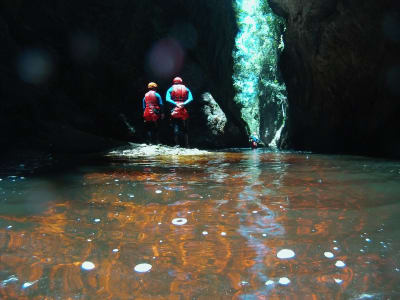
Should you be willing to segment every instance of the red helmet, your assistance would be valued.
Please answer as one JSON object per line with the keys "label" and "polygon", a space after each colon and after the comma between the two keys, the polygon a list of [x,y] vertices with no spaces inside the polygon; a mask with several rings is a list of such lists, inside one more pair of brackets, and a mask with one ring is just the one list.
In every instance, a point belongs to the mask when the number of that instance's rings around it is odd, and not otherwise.
{"label": "red helmet", "polygon": [[175,77],[173,80],[173,84],[182,84],[183,81],[182,78],[178,77]]}

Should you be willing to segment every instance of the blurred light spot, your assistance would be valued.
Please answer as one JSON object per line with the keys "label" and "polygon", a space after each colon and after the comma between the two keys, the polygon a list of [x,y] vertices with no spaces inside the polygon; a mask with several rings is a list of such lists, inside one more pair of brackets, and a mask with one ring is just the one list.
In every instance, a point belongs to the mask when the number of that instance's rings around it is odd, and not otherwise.
{"label": "blurred light spot", "polygon": [[283,277],[281,278],[280,278],[278,282],[279,282],[279,284],[283,285],[287,285],[291,282],[290,279],[286,278],[288,277]]}
{"label": "blurred light spot", "polygon": [[155,193],[160,194],[163,192],[160,190],[156,190]]}
{"label": "blurred light spot", "polygon": [[94,220],[95,224],[96,223],[100,222],[100,220],[101,219],[97,218],[95,219]]}
{"label": "blurred light spot", "polygon": [[337,247],[333,247],[333,251],[334,250],[336,251],[340,249]]}
{"label": "blurred light spot", "polygon": [[295,255],[294,251],[293,251],[289,249],[283,249],[281,250],[277,253],[277,257],[281,259],[293,258]]}
{"label": "blurred light spot", "polygon": [[116,248],[112,250],[114,253],[119,252],[119,249]]}
{"label": "blurred light spot", "polygon": [[339,260],[335,263],[335,265],[336,267],[341,268],[345,267],[346,265],[343,261]]}
{"label": "blurred light spot", "polygon": [[151,270],[152,266],[152,265],[146,263],[143,263],[136,265],[134,268],[135,271],[141,273],[147,272]]}
{"label": "blurred light spot", "polygon": [[90,262],[91,261],[86,261],[82,263],[81,268],[84,270],[93,270],[95,267],[94,263]]}
{"label": "blurred light spot", "polygon": [[400,66],[398,65],[394,66],[393,66],[387,71],[386,78],[386,83],[387,87],[392,94],[398,96],[400,96]]}
{"label": "blurred light spot", "polygon": [[70,47],[71,55],[76,61],[81,62],[91,62],[96,59],[98,54],[99,44],[98,40],[90,34],[80,32],[73,35],[70,39]]}
{"label": "blurred light spot", "polygon": [[208,232],[207,231],[203,231],[202,234],[204,235],[208,235]]}
{"label": "blurred light spot", "polygon": [[177,225],[183,225],[187,223],[187,219],[185,218],[176,218],[172,220],[172,224]]}
{"label": "blurred light spot", "polygon": [[226,232],[221,232],[221,236],[226,236]]}
{"label": "blurred light spot", "polygon": [[36,84],[40,84],[46,82],[50,76],[53,70],[53,63],[48,53],[43,50],[39,49],[31,49],[29,50],[25,50],[19,57],[17,63],[17,70],[19,75],[22,80],[28,83]]}
{"label": "blurred light spot", "polygon": [[148,59],[148,63],[151,70],[154,74],[160,77],[165,78],[169,78],[174,75],[180,72],[183,63],[184,57],[184,52],[179,42],[174,39],[163,39],[156,43],[151,50]]}
{"label": "blurred light spot", "polygon": [[370,242],[371,242],[371,239],[367,238],[366,237],[365,241]]}
{"label": "blurred light spot", "polygon": [[384,33],[386,37],[396,42],[400,42],[400,20],[399,16],[393,13],[389,13],[384,17],[382,26],[383,28]]}

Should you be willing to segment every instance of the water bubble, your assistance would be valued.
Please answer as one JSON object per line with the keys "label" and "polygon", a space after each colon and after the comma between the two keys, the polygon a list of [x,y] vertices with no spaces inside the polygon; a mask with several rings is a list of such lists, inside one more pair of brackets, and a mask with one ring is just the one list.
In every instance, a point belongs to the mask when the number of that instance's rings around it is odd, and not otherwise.
{"label": "water bubble", "polygon": [[333,251],[334,250],[336,251],[340,249],[337,247],[333,247]]}
{"label": "water bubble", "polygon": [[8,228],[6,229],[10,229],[14,226],[10,225],[6,227]]}
{"label": "water bubble", "polygon": [[86,261],[82,263],[81,268],[85,270],[93,270],[95,267],[94,263],[93,263],[89,261]]}
{"label": "water bubble", "polygon": [[345,267],[346,265],[343,261],[339,260],[335,263],[335,265],[336,267],[341,268]]}
{"label": "water bubble", "polygon": [[144,273],[150,271],[152,267],[152,265],[146,263],[143,263],[136,265],[134,268],[135,271],[140,273]]}
{"label": "water bubble", "polygon": [[367,238],[366,237],[365,241],[370,242],[371,242],[371,239]]}
{"label": "water bubble", "polygon": [[334,254],[330,252],[324,252],[324,256],[328,258],[333,258],[334,256]]}
{"label": "water bubble", "polygon": [[265,285],[272,285],[275,283],[273,282],[275,281],[269,280],[265,282]]}
{"label": "water bubble", "polygon": [[208,232],[207,231],[203,231],[202,234],[204,235],[208,235]]}
{"label": "water bubble", "polygon": [[119,249],[116,248],[112,250],[114,253],[119,252]]}
{"label": "water bubble", "polygon": [[172,224],[177,225],[183,225],[187,223],[187,219],[185,218],[175,218],[172,220]]}
{"label": "water bubble", "polygon": [[293,258],[295,256],[295,252],[293,250],[287,249],[283,249],[281,250],[277,253],[277,257],[281,259]]}
{"label": "water bubble", "polygon": [[281,278],[280,278],[278,282],[279,282],[279,284],[283,285],[287,285],[291,282],[290,279],[286,278],[288,277],[283,277]]}
{"label": "water bubble", "polygon": [[343,281],[343,280],[335,278],[334,280],[337,284],[341,284]]}
{"label": "water bubble", "polygon": [[23,289],[25,289],[31,286],[37,282],[38,280],[30,282],[25,282],[22,286]]}

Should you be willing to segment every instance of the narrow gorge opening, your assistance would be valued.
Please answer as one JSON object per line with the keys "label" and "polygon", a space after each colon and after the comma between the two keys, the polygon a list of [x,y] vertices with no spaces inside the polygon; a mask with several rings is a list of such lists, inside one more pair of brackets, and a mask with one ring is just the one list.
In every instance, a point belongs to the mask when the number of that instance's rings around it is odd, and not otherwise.
{"label": "narrow gorge opening", "polygon": [[241,108],[241,116],[248,126],[248,133],[256,133],[265,144],[272,147],[276,147],[286,120],[287,98],[286,87],[280,76],[278,65],[279,56],[284,47],[282,35],[284,31],[284,20],[272,13],[267,1],[257,0],[236,0],[234,5],[237,17],[238,31],[235,41],[235,49],[233,54],[234,62],[234,69],[233,80],[236,93],[234,100]]}

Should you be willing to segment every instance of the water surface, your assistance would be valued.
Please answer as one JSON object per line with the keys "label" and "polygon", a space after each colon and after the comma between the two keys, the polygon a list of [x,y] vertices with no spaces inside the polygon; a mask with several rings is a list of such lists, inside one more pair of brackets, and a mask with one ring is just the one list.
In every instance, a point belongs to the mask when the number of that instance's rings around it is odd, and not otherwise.
{"label": "water surface", "polygon": [[400,247],[399,240],[400,218],[400,162],[349,156],[329,156],[301,153],[273,153],[260,150],[253,151],[239,150],[230,152],[218,152],[207,155],[120,160],[94,165],[82,165],[71,170],[43,175],[2,174],[0,185],[0,295],[1,299],[156,299],[390,299],[400,298]]}

